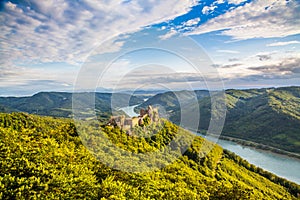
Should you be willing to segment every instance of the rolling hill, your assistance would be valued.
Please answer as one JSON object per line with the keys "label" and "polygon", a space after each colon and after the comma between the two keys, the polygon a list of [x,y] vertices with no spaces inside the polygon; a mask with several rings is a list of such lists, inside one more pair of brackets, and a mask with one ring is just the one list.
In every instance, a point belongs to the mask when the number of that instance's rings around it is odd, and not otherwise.
{"label": "rolling hill", "polygon": [[[227,108],[225,124],[223,129],[222,136],[230,137],[254,142],[266,145],[283,150],[300,154],[300,87],[284,87],[282,88],[273,88],[238,90],[231,89],[225,91]],[[187,113],[191,112],[196,109],[200,109],[200,119],[198,131],[203,132],[207,131],[211,116],[211,101],[208,90],[200,90],[198,91],[181,91],[161,93],[149,98],[145,103],[142,96],[130,96],[127,94],[113,94],[116,100],[114,112],[121,113],[115,109],[119,107],[127,106],[130,98],[130,105],[141,104],[136,107],[136,111],[143,107],[145,108],[149,105],[159,106],[165,112],[161,115],[176,124],[180,124],[181,108]],[[54,92],[42,92],[29,97],[0,97],[0,112],[24,112],[42,115],[61,117],[72,117],[72,93]],[[100,119],[105,120],[112,114],[111,105],[112,93],[77,93],[78,104],[82,106],[84,115],[91,111],[85,109],[89,102],[86,102],[87,97],[95,95],[96,112]]]}
{"label": "rolling hill", "polygon": [[[0,172],[0,199],[7,199],[134,199],[238,199],[297,199],[300,194],[300,186],[254,166],[236,155],[223,149],[217,145],[213,146],[212,150],[203,157],[201,148],[209,146],[213,144],[197,136],[192,144],[183,155],[173,163],[159,170],[139,173],[130,173],[110,168],[103,164],[89,151],[82,144],[72,120],[38,116],[21,113],[0,114],[0,161],[1,165]],[[101,122],[93,121],[93,125],[99,123],[104,135],[120,148],[130,151],[140,153],[157,150],[164,147],[165,142],[177,136],[179,127],[169,122],[165,122],[162,129],[155,135],[146,139],[142,138],[129,136],[118,128],[106,127]],[[95,143],[97,134],[89,131],[89,124],[83,123],[84,129],[88,131],[89,143]],[[115,154],[115,166],[128,164],[118,160],[119,155]],[[164,160],[144,160],[146,166],[154,162],[164,162]],[[109,147],[104,146],[95,150],[104,150]],[[128,160],[129,164],[134,160]],[[192,134],[185,131],[187,135]]]}
{"label": "rolling hill", "polygon": [[[60,92],[41,92],[32,96],[24,97],[0,97],[0,112],[25,112],[35,114],[48,116],[63,117],[72,117],[72,93]],[[98,115],[102,117],[107,117],[112,114],[111,107],[111,101],[112,97],[119,100],[114,106],[116,109],[120,107],[128,106],[128,99],[129,101],[129,105],[137,104],[143,102],[143,96],[131,96],[127,94],[118,93],[114,94],[110,93],[75,93],[79,102],[76,103],[83,105],[83,106],[88,105],[88,101],[89,97],[95,97],[95,107],[98,111]]]}
{"label": "rolling hill", "polygon": [[[225,124],[221,135],[252,141],[291,152],[300,153],[300,87],[284,87],[282,88],[252,89],[244,90],[226,90],[226,104],[227,108]],[[168,93],[158,94],[142,104],[138,107],[145,107],[148,105],[160,104],[165,108],[170,120],[176,124],[180,124],[180,107],[175,95],[170,92]],[[188,97],[186,96],[187,101],[186,106],[183,107],[185,112],[192,111],[198,107],[200,110],[200,119],[198,131],[204,132],[207,131],[211,115],[211,100],[208,95],[198,96],[198,103],[188,104]],[[177,92],[177,94],[186,94],[186,91]]]}

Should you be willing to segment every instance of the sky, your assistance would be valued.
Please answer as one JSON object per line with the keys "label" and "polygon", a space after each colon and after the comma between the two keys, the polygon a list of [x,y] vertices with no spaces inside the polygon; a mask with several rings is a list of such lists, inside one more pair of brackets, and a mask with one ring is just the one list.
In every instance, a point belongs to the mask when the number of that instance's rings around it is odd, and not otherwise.
{"label": "sky", "polygon": [[65,91],[108,90],[112,91],[146,89],[161,89],[170,90],[193,89],[254,88],[300,85],[300,0],[207,0],[179,0],[145,0],[141,1],[127,0],[44,0],[5,0],[0,3],[1,36],[0,41],[0,96],[16,96],[31,95],[40,91]]}

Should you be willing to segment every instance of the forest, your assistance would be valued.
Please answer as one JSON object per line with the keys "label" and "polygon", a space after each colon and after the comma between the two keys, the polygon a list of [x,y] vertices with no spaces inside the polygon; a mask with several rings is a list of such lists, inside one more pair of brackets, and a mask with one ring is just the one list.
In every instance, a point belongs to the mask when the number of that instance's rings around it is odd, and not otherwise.
{"label": "forest", "polygon": [[[223,92],[227,110],[225,122],[221,135],[253,142],[269,146],[275,149],[283,150],[294,153],[300,154],[300,91],[300,87],[292,86],[290,87],[273,88],[251,89],[240,90],[234,89],[229,89]],[[149,99],[137,107],[136,110],[149,105],[159,105],[167,111],[169,120],[178,125],[181,123],[181,117],[182,113],[188,113],[198,109],[200,113],[200,119],[198,131],[203,133],[207,132],[208,128],[210,124],[212,108],[211,98],[207,91],[197,90],[199,91],[185,91],[167,92],[162,94],[158,94]],[[197,96],[198,101],[191,101],[191,95]],[[179,102],[180,98],[183,102]],[[187,106],[181,106],[185,104]]]}
{"label": "forest", "polygon": [[[139,127],[135,130],[135,136],[130,136],[117,127],[106,126],[104,122],[98,121],[77,123],[70,119],[58,118],[21,113],[2,114],[0,116],[0,199],[7,199],[151,199],[282,199],[298,199],[300,194],[300,186],[256,167],[234,154],[197,136],[197,137],[166,120],[159,125],[150,127],[145,130]],[[181,134],[193,139],[192,143],[185,152],[170,164],[156,170],[132,173],[125,170],[117,170],[118,166],[110,167],[102,162],[100,151],[92,151],[82,144],[92,144],[97,150],[98,134],[125,151],[135,153],[155,152],[164,147],[172,140]],[[126,163],[120,163],[115,153],[114,157],[116,165],[126,166]],[[155,134],[142,137],[138,134],[147,134],[147,131],[155,131]],[[153,161],[145,160],[145,166],[150,165]],[[212,150],[208,152],[203,150],[208,147]],[[94,132],[96,126],[100,132]],[[157,158],[156,162],[165,162]],[[101,146],[102,150],[109,147]]]}
{"label": "forest", "polygon": [[[236,90],[238,89],[229,89],[224,91],[227,111],[225,123],[221,135],[253,142],[269,146],[277,152],[289,151],[293,154],[300,154],[300,87],[293,86],[289,87]],[[200,114],[200,118],[198,131],[204,133],[208,130],[211,117],[211,103],[210,92],[206,90],[199,90],[191,91],[183,90],[181,91],[168,91],[157,94],[144,101],[145,96],[141,95],[133,95],[118,93],[80,93],[52,92],[41,92],[32,96],[24,97],[0,97],[0,112],[24,112],[34,114],[50,116],[71,118],[73,117],[72,106],[72,101],[76,100],[78,105],[89,105],[88,99],[95,99],[95,110],[100,120],[104,121],[112,115],[121,114],[118,108],[134,105],[140,105],[135,108],[138,114],[140,108],[147,108],[148,105],[159,106],[168,113],[164,117],[176,124],[180,125],[182,112],[190,113],[199,108]],[[90,111],[82,109],[82,114],[88,115]],[[192,101],[194,96],[197,101]],[[117,102],[112,100],[117,98]],[[114,102],[113,106],[110,102]]]}

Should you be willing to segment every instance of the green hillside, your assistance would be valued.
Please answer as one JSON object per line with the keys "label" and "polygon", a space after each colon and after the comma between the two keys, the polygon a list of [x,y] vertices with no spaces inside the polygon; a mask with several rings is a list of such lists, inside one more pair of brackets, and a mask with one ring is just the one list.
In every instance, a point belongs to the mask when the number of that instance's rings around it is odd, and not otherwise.
{"label": "green hillside", "polygon": [[[255,89],[241,90],[227,90],[226,94],[227,112],[225,124],[222,135],[254,142],[300,154],[300,87],[285,87],[283,88]],[[113,112],[121,113],[115,109],[128,105],[128,99],[131,106],[142,102],[141,106],[136,107],[136,111],[143,107],[150,105],[159,105],[165,110],[164,117],[177,124],[180,124],[181,109],[188,113],[200,108],[200,114],[199,131],[204,132],[208,129],[211,116],[211,100],[209,96],[209,92],[204,90],[197,91],[185,91],[167,92],[156,95],[143,102],[143,96],[130,96],[126,94],[113,94],[117,101]],[[72,93],[52,92],[42,92],[30,97],[0,97],[0,112],[24,112],[42,115],[61,117],[72,117]],[[102,119],[108,118],[112,114],[111,105],[112,93],[77,93],[77,104],[82,106],[81,114],[87,116],[91,114],[91,110],[87,108],[87,96],[91,96],[95,95],[95,102],[97,115]],[[192,98],[197,97],[199,103]]]}
{"label": "green hillside", "polygon": [[[59,119],[19,113],[11,114],[0,114],[0,161],[1,165],[0,172],[0,199],[7,199],[190,199],[296,199],[300,192],[300,186],[267,172],[248,163],[239,157],[227,151],[216,145],[205,157],[201,156],[203,146],[207,147],[213,144],[197,136],[191,147],[174,163],[160,170],[141,173],[128,173],[112,169],[102,164],[83,146],[73,123],[70,119]],[[165,146],[168,141],[177,136],[178,130],[183,131],[188,137],[193,135],[166,121],[155,135],[145,139],[129,136],[118,128],[108,127],[98,122],[91,122],[103,131],[104,135],[121,148],[134,152],[140,152],[155,151]],[[82,125],[88,133],[90,143],[95,142],[98,133],[90,132],[90,127],[84,121]],[[123,165],[116,160],[116,165]],[[150,165],[153,160],[146,160]]]}
{"label": "green hillside", "polygon": [[[72,116],[72,93],[60,92],[41,92],[32,96],[24,97],[0,97],[0,111],[3,112],[25,112],[33,114],[43,115],[47,116],[64,117],[68,117]],[[112,95],[115,96],[112,98],[119,99],[115,106],[115,108],[124,107],[124,106],[133,105],[143,102],[143,97],[131,96],[127,94],[115,93],[117,94],[105,93],[76,93],[76,98],[81,102],[77,102],[78,104],[87,105],[88,103],[88,97],[95,99],[95,106],[98,112],[101,117],[106,117],[112,114],[111,103]]]}
{"label": "green hillside", "polygon": [[[248,140],[267,145],[284,150],[297,153],[300,153],[300,87],[287,87],[283,88],[256,89],[242,90],[226,90],[226,98],[227,110],[226,119],[222,135]],[[200,118],[199,131],[203,131],[207,130],[211,116],[211,100],[209,96],[199,98],[198,103],[188,104],[181,109],[188,113],[199,107],[201,113]],[[171,93],[164,93],[155,96],[142,104],[141,107],[145,107],[150,104],[157,104],[168,105],[170,106],[165,107],[171,121],[178,124],[180,123],[180,108],[178,104],[171,103],[177,100],[169,101]]]}
{"label": "green hillside", "polygon": [[[300,117],[299,113],[300,105],[300,88],[293,88],[267,89],[260,94],[253,95],[253,94],[246,97],[239,98],[237,91],[228,91],[227,94],[228,104],[232,104],[232,107],[228,107],[228,114],[226,118],[226,122],[224,127],[223,134],[269,145],[274,147],[293,152],[300,153]],[[251,92],[245,91],[246,96]]]}
{"label": "green hillside", "polygon": [[193,91],[181,90],[183,91],[167,92],[158,94],[150,98],[145,102],[144,102],[134,110],[139,111],[140,108],[145,107],[149,105],[155,105],[157,104],[161,106],[168,111],[173,111],[174,108],[178,108],[179,107],[181,103],[187,104],[197,99],[192,99],[194,98],[201,99],[209,96],[209,92],[207,90],[203,90]]}

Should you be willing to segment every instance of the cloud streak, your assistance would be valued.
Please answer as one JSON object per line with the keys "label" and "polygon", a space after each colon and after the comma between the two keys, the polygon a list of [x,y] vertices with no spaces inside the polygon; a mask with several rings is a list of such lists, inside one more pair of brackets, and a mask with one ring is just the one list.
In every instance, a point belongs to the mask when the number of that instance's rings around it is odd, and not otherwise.
{"label": "cloud streak", "polygon": [[[210,20],[187,34],[194,35],[208,33],[214,31],[220,31],[222,35],[229,36],[237,40],[242,40],[254,38],[262,38],[283,37],[300,33],[300,6],[296,0],[286,1],[282,1],[272,0],[268,1],[262,0],[257,0],[229,11],[224,14]],[[241,1],[234,1],[237,3]]]}
{"label": "cloud streak", "polygon": [[240,52],[239,51],[229,50],[223,49],[217,50],[218,53],[222,53],[235,54],[239,54]]}
{"label": "cloud streak", "polygon": [[294,41],[281,42],[277,42],[268,44],[265,46],[273,47],[280,46],[284,46],[294,44],[300,44],[300,41],[292,40]]}
{"label": "cloud streak", "polygon": [[[257,54],[244,59],[245,60],[239,60],[239,63],[227,64],[219,65],[218,70],[223,78],[227,80],[235,80],[262,81],[272,79],[276,79],[280,80],[285,79],[289,79],[300,80],[300,54],[289,55],[285,55],[280,58],[276,57],[279,55],[274,53],[274,56],[272,57],[268,54]],[[254,62],[253,58],[257,57],[258,61]]]}
{"label": "cloud streak", "polygon": [[278,63],[271,65],[267,65],[255,67],[250,67],[249,69],[257,71],[270,76],[285,76],[298,75],[299,77],[300,73],[300,58],[296,58],[287,58]]}

